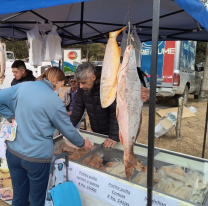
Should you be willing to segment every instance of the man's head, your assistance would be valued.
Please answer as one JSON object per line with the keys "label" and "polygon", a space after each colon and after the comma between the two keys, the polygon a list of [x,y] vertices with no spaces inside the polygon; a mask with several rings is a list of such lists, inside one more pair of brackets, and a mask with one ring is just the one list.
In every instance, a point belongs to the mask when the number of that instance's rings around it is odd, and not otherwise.
{"label": "man's head", "polygon": [[76,71],[75,72],[75,79],[79,84],[80,82],[80,88],[81,88],[86,91],[90,91],[92,88],[96,79],[96,71],[95,67],[90,63],[86,62],[78,66]]}
{"label": "man's head", "polygon": [[26,66],[24,62],[20,60],[17,60],[12,64],[11,69],[12,67],[13,76],[14,76],[16,80],[20,80],[22,77],[26,76],[27,72],[26,70]]}
{"label": "man's head", "polygon": [[70,85],[73,90],[77,90],[78,84],[78,83],[74,78],[74,76],[72,76],[70,80]]}

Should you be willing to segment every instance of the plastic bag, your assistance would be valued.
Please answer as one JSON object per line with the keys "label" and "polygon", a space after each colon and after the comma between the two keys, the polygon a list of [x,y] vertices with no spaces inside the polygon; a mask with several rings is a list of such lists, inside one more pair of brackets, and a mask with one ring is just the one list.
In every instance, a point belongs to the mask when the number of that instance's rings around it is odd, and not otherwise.
{"label": "plastic bag", "polygon": [[132,35],[134,39],[133,43],[132,41],[133,46],[135,49],[136,63],[137,67],[141,67],[141,57],[142,45],[136,30],[136,29],[135,25],[134,27],[131,34],[132,34]]}
{"label": "plastic bag", "polygon": [[141,172],[137,174],[132,180],[134,182],[142,185],[147,186],[147,173],[146,173]]}
{"label": "plastic bag", "polygon": [[4,118],[0,116],[0,130],[4,124],[8,124],[9,122]]}
{"label": "plastic bag", "polygon": [[14,141],[14,140],[16,136],[16,132],[17,124],[15,120],[13,124],[11,123],[7,123],[2,125],[0,133],[0,139],[2,139],[10,141]]}
{"label": "plastic bag", "polygon": [[30,44],[29,57],[29,61],[30,65],[41,66],[42,64],[41,54],[42,50],[42,38],[40,34],[39,33],[38,25],[35,25],[35,27],[27,32],[27,34],[28,40]]}
{"label": "plastic bag", "polygon": [[61,38],[58,34],[56,30],[58,28],[55,26],[53,26],[51,32],[48,34],[46,42],[46,46],[45,61],[49,61],[60,60],[62,59],[62,54],[61,43],[62,39]]}
{"label": "plastic bag", "polygon": [[45,34],[43,35],[42,36],[42,45],[41,56],[41,60],[44,61],[46,52],[46,47],[47,35]]}
{"label": "plastic bag", "polygon": [[127,46],[127,43],[128,35],[125,31],[124,29],[123,34],[123,35],[121,43],[121,56],[123,56]]}

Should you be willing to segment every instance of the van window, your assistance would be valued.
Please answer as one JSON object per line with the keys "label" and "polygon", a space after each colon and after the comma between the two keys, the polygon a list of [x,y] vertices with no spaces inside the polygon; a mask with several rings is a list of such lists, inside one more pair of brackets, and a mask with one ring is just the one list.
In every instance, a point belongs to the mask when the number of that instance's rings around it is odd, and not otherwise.
{"label": "van window", "polygon": [[181,50],[180,64],[180,68],[195,70],[195,63],[196,47],[196,41],[182,41]]}
{"label": "van window", "polygon": [[7,53],[7,59],[14,59],[13,53]]}

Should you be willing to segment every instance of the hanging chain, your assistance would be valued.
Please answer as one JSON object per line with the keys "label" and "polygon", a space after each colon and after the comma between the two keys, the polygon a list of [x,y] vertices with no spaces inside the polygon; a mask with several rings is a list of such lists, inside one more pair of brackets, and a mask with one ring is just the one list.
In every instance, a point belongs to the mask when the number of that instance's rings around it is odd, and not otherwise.
{"label": "hanging chain", "polygon": [[128,3],[126,11],[127,9],[126,14],[123,25],[124,27],[126,23],[127,15],[129,18],[129,22],[130,20],[130,0],[128,0]]}

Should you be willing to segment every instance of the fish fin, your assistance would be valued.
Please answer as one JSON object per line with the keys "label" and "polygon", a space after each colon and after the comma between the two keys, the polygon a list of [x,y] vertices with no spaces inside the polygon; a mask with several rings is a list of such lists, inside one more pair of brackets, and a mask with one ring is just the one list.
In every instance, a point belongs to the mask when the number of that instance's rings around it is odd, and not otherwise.
{"label": "fish fin", "polygon": [[122,144],[123,146],[123,140],[121,132],[119,130],[119,137],[120,141]]}
{"label": "fish fin", "polygon": [[133,154],[133,153],[127,156],[127,154],[126,156],[124,152],[124,159],[125,171],[127,179],[130,181],[130,177],[131,177],[135,168],[137,170],[140,171],[143,169],[143,166],[139,159],[134,155],[136,154]]}

